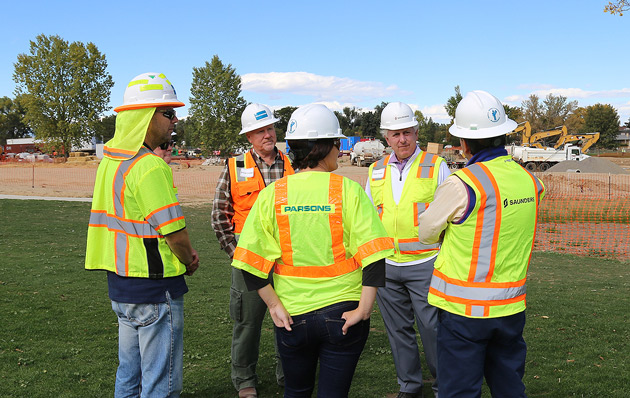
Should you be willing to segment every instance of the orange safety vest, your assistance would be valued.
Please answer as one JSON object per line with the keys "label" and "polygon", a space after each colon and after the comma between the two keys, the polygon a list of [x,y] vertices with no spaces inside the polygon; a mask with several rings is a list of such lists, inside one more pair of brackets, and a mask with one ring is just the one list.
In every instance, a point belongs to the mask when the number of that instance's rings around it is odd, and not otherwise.
{"label": "orange safety vest", "polygon": [[[232,219],[235,234],[240,234],[246,219],[261,190],[266,186],[264,179],[253,157],[251,150],[243,154],[229,159],[228,168],[230,179],[231,195],[233,204],[234,212]],[[292,175],[294,171],[287,157],[282,152],[278,152],[283,162],[283,176]]]}

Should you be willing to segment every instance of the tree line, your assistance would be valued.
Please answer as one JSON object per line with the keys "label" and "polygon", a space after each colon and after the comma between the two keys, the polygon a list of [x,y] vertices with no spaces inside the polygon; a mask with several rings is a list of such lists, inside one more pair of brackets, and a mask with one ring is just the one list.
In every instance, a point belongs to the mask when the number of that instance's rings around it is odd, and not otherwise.
{"label": "tree line", "polygon": [[[34,136],[52,148],[62,149],[77,146],[95,136],[105,142],[113,136],[115,129],[115,115],[104,115],[109,109],[110,93],[114,82],[107,70],[106,58],[93,43],[69,42],[58,36],[39,35],[30,44],[29,52],[18,56],[14,66],[13,80],[17,83],[13,98],[0,97],[0,145],[5,145],[7,139]],[[191,147],[200,147],[206,156],[217,150],[226,155],[246,144],[245,137],[240,135],[240,116],[247,103],[241,94],[241,79],[232,65],[224,63],[215,55],[201,67],[193,67],[189,115],[178,123],[176,129],[178,143]],[[571,134],[584,134],[601,132],[597,147],[614,148],[619,126],[619,117],[615,108],[607,104],[579,107],[577,101],[568,101],[565,96],[550,94],[543,99],[533,94],[518,107],[504,105],[507,115],[518,122],[528,121],[534,131],[549,130],[565,124]],[[380,115],[387,103],[382,102],[369,111],[347,107],[335,112],[345,135],[380,138]],[[419,124],[419,142],[422,146],[429,142],[458,145],[458,140],[448,134],[448,128],[454,119],[456,106],[462,98],[459,86],[455,86],[455,94],[448,98],[444,106],[451,119],[450,124],[438,123],[416,110],[415,114]],[[274,111],[280,122],[276,124],[278,140],[283,140],[290,115],[297,107],[288,106]],[[630,128],[630,120],[625,124]]]}

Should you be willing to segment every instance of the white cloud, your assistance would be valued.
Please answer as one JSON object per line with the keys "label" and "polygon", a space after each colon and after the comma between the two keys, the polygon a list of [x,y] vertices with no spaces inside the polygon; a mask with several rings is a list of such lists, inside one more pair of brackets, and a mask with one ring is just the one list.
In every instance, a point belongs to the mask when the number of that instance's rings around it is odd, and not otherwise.
{"label": "white cloud", "polygon": [[[630,97],[630,88],[626,88],[611,90],[590,91],[579,88],[545,88],[532,91],[526,95],[511,95],[506,97],[504,101],[511,103],[520,103],[529,97],[529,95],[534,94],[543,99],[549,94],[566,96],[569,100],[578,99],[599,99],[603,100],[613,98],[626,98]],[[521,85],[519,88],[525,87],[527,85]]]}
{"label": "white cloud", "polygon": [[403,92],[395,85],[388,85],[378,82],[365,82],[352,79],[333,76],[322,76],[306,72],[272,72],[268,73],[255,73],[245,74],[241,76],[243,90],[274,95],[281,93],[314,97],[317,102],[331,102],[336,104],[361,102],[367,99],[381,98],[395,95]]}

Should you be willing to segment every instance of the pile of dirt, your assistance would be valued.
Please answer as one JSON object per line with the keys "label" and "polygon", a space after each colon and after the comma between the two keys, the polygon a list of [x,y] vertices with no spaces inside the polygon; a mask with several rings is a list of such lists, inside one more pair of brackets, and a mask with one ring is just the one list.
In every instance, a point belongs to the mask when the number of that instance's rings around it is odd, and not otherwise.
{"label": "pile of dirt", "polygon": [[574,172],[587,173],[621,174],[630,174],[628,171],[614,163],[606,159],[595,157],[590,157],[581,161],[566,160],[566,161],[560,162],[547,170],[546,173],[562,172],[566,172],[570,170]]}

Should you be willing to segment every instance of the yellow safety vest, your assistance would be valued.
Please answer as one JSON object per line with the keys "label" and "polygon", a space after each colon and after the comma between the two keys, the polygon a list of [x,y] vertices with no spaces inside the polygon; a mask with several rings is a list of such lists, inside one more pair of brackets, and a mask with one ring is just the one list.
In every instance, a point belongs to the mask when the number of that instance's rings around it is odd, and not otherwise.
{"label": "yellow safety vest", "polygon": [[526,306],[526,275],[535,237],[536,221],[540,200],[544,197],[545,188],[540,180],[525,170],[508,156],[501,156],[486,162],[477,163],[453,173],[474,190],[476,197],[476,203],[468,218],[462,224],[450,223],[447,228],[441,250],[436,260],[428,300],[430,304],[455,314],[472,318],[490,318],[507,316],[523,311]]}
{"label": "yellow safety vest", "polygon": [[398,205],[394,200],[391,177],[388,163],[390,156],[381,159],[369,167],[369,181],[371,194],[373,202],[389,236],[394,238],[395,252],[389,259],[399,263],[419,260],[431,257],[438,253],[440,244],[425,245],[418,241],[418,216],[423,213],[432,201],[438,184],[438,174],[442,158],[422,151],[414,160],[410,167]]}
{"label": "yellow safety vest", "polygon": [[108,157],[103,158],[97,172],[88,231],[85,268],[111,271],[121,276],[157,279],[181,275],[186,271],[185,267],[170,249],[163,236],[185,228],[185,222],[182,210],[177,200],[170,167],[159,157],[143,146],[135,156],[123,161],[113,160]]}
{"label": "yellow safety vest", "polygon": [[338,302],[359,299],[361,293],[362,267],[383,258],[392,253],[393,245],[366,194],[356,182],[334,174],[321,172],[302,172],[276,181],[261,192],[246,221],[233,258],[233,266],[264,278],[274,269],[274,287],[285,308],[293,315],[309,312]]}

